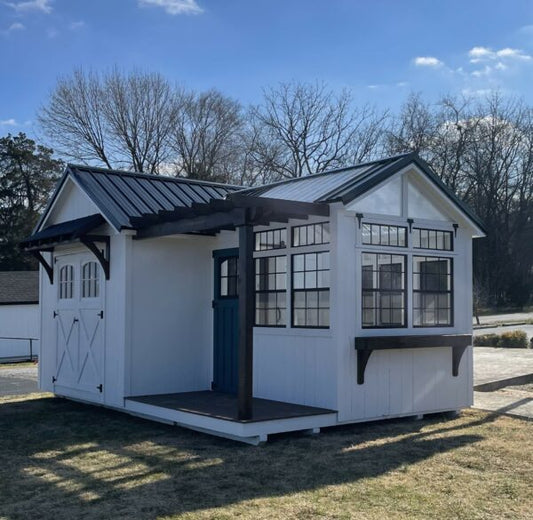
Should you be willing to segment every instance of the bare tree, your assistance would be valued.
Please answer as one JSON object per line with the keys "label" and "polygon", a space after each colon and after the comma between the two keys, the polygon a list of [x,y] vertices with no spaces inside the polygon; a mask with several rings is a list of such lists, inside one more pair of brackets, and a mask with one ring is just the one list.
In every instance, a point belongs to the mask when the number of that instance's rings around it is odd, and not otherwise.
{"label": "bare tree", "polygon": [[263,93],[263,104],[251,108],[251,115],[257,135],[254,153],[258,165],[263,166],[267,165],[279,178],[290,178],[324,171],[370,158],[375,153],[380,137],[380,131],[386,115],[377,113],[369,107],[353,108],[351,94],[345,90],[338,94],[327,88],[325,84],[292,83],[282,83],[276,88],[266,88]]}
{"label": "bare tree", "polygon": [[64,157],[85,163],[99,162],[110,168],[124,167],[134,169],[141,172],[156,173],[161,165],[168,157],[167,138],[173,124],[175,104],[173,100],[174,94],[168,82],[161,75],[138,72],[133,72],[127,75],[115,70],[103,75],[77,69],[71,76],[60,79],[48,102],[39,112],[38,121],[47,136]]}
{"label": "bare tree", "polygon": [[177,174],[192,178],[225,182],[234,182],[240,175],[237,170],[240,164],[240,156],[243,152],[243,144],[242,134],[244,125],[241,104],[215,90],[211,90],[204,93],[189,92],[181,96],[176,103],[174,124],[170,137],[170,143],[174,156],[175,169]]}

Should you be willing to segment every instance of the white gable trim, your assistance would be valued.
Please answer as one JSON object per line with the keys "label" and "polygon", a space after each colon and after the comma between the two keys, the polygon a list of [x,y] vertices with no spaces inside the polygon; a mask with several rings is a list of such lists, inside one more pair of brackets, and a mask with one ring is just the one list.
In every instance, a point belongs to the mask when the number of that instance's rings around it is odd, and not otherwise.
{"label": "white gable trim", "polygon": [[[484,237],[485,233],[481,230],[477,224],[432,181],[416,163],[412,162],[394,174],[354,199],[347,205],[347,209],[358,201],[368,197],[372,197],[373,193],[382,188],[396,176],[401,176],[403,180],[401,197],[402,205],[401,210],[402,214],[401,218],[408,218],[408,187],[409,177],[413,177],[412,173],[416,174],[412,180],[414,186],[429,194],[435,204],[436,209],[446,215],[450,215],[451,220],[455,220],[460,226],[469,228],[475,237]],[[380,214],[376,214],[380,219],[389,218],[387,215]],[[416,221],[424,222],[424,220],[430,221],[429,219],[416,218]],[[400,218],[398,216],[391,215],[390,218],[394,219]],[[431,221],[433,223],[438,221]]]}
{"label": "white gable trim", "polygon": [[98,205],[87,193],[71,174],[69,170],[67,170],[63,177],[59,182],[59,184],[52,196],[51,202],[45,210],[34,231],[34,233],[40,231],[45,228],[50,217],[60,201],[66,196],[64,192],[70,181],[78,191],[91,203],[96,207],[98,212],[102,215],[111,228],[117,232],[121,232],[112,223]]}

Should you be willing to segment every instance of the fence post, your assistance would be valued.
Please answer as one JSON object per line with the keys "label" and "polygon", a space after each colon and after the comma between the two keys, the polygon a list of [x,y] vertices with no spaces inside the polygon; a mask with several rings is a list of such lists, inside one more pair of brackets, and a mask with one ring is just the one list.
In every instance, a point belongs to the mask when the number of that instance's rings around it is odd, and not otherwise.
{"label": "fence post", "polygon": [[33,338],[29,338],[30,346],[30,361],[34,360],[33,359]]}

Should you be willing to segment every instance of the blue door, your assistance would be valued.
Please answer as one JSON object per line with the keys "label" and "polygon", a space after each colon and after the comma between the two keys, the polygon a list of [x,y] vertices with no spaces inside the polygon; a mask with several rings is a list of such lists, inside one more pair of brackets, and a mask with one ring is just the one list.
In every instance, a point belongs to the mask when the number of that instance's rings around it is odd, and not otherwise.
{"label": "blue door", "polygon": [[238,307],[238,248],[213,251],[214,263],[214,298],[213,302],[214,316],[214,360],[212,389],[218,391],[236,394],[238,383],[238,340],[239,330]]}

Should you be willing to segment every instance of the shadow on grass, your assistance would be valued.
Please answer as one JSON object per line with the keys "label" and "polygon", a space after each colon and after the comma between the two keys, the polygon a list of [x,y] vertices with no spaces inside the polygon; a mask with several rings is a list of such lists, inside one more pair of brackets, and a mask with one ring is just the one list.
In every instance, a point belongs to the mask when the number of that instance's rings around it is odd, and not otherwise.
{"label": "shadow on grass", "polygon": [[[177,428],[158,424],[104,409],[53,398],[0,404],[0,451],[3,455],[0,467],[0,516],[8,518],[151,518],[231,505],[249,499],[274,497],[377,477],[429,458],[480,441],[482,436],[454,431],[453,422],[443,424],[442,416],[419,422],[400,420],[329,429],[326,433],[313,438],[294,434],[278,436],[264,446],[255,448]],[[446,436],[434,437],[439,428]]]}

